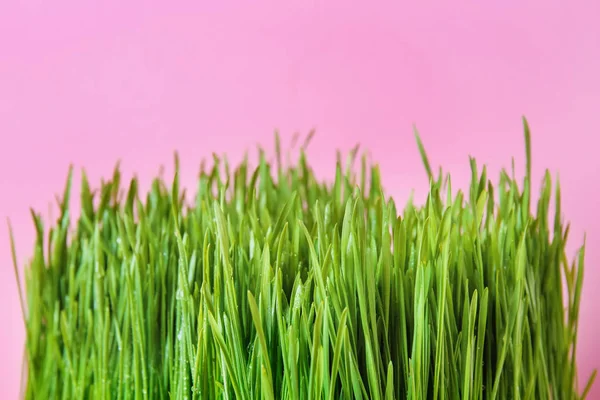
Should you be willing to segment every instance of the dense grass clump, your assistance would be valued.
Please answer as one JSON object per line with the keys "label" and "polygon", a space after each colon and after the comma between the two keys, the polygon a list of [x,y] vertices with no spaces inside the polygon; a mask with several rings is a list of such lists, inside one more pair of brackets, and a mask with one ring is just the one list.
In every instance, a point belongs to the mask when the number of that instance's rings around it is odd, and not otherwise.
{"label": "dense grass clump", "polygon": [[[553,190],[549,173],[545,175],[536,213],[531,214],[531,172],[529,134],[526,124],[527,171],[522,185],[504,171],[495,187],[471,159],[473,178],[468,193],[453,192],[447,175],[435,177],[417,137],[430,182],[430,193],[423,207],[408,203],[402,212],[383,193],[379,170],[363,162],[359,177],[352,172],[353,151],[346,163],[338,162],[334,184],[318,182],[302,151],[297,167],[283,168],[278,154],[276,165],[267,164],[263,153],[255,171],[245,161],[231,175],[227,163],[216,159],[211,169],[201,171],[196,197],[188,205],[176,174],[169,188],[161,178],[154,181],[148,195],[140,196],[135,178],[121,197],[120,170],[93,192],[84,173],[81,188],[81,216],[73,225],[69,205],[71,173],[60,206],[60,217],[47,236],[39,214],[32,213],[37,232],[36,250],[26,272],[27,379],[24,396],[29,399],[314,399],[574,399],[590,388],[577,388],[576,359],[577,322],[583,276],[584,249],[571,265],[564,250],[569,228],[562,225],[559,184]],[[548,220],[552,191],[556,216]]]}

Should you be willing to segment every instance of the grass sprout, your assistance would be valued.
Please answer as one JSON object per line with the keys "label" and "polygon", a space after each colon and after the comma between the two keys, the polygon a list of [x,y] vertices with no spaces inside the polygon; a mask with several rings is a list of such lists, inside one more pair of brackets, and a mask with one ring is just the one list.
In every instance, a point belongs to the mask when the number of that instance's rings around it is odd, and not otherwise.
{"label": "grass sprout", "polygon": [[577,386],[576,352],[585,245],[571,262],[565,252],[569,229],[562,219],[559,183],[553,185],[547,171],[535,207],[532,198],[530,133],[525,120],[526,173],[521,183],[504,170],[494,185],[471,158],[472,180],[467,191],[452,191],[450,176],[435,176],[417,134],[417,142],[431,185],[425,204],[407,203],[401,211],[384,193],[379,168],[363,159],[358,178],[353,169],[357,148],[343,161],[339,158],[333,183],[318,181],[302,149],[294,166],[283,166],[277,138],[277,165],[268,163],[263,152],[255,170],[244,160],[231,174],[227,162],[215,157],[211,167],[200,172],[196,196],[188,202],[179,180],[179,162],[172,181],[155,178],[148,193],[141,194],[135,177],[124,187],[118,166],[111,179],[93,191],[84,172],[81,182],[81,213],[76,221],[69,203],[73,173],[71,168],[61,201],[59,218],[47,231],[39,213],[31,211],[37,234],[32,259],[25,270],[26,380],[23,396],[27,399],[404,399],[576,399],[585,397],[596,374],[581,388]]}

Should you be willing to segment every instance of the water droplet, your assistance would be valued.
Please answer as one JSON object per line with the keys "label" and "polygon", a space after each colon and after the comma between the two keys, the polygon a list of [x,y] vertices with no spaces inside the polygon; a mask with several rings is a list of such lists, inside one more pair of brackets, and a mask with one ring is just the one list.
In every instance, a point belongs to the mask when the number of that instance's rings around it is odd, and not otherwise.
{"label": "water droplet", "polygon": [[252,259],[254,254],[255,242],[254,235],[252,231],[251,230],[250,236],[249,249],[249,253],[250,259]]}

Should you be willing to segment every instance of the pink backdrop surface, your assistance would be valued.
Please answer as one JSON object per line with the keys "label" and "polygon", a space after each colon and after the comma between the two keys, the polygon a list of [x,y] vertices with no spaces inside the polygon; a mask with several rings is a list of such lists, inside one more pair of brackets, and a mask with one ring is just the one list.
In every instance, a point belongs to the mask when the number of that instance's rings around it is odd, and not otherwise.
{"label": "pink backdrop surface", "polygon": [[[412,133],[412,124],[416,122],[434,165],[442,165],[463,187],[469,178],[468,155],[488,164],[494,180],[514,155],[521,174],[524,158],[521,117],[526,114],[533,129],[534,179],[540,181],[545,167],[561,177],[565,217],[572,222],[571,255],[587,233],[587,267],[581,313],[579,360],[582,381],[600,362],[600,325],[595,319],[600,305],[600,232],[598,135],[600,126],[600,47],[599,2],[518,1],[450,2],[416,6],[377,2],[370,6],[355,6],[343,1],[254,3],[205,2],[152,5],[148,2],[34,1],[4,1],[0,7],[0,215],[12,219],[21,267],[31,254],[34,230],[29,216],[29,206],[45,213],[57,193],[61,192],[69,163],[85,168],[95,183],[110,173],[117,159],[121,159],[124,170],[149,181],[161,164],[170,165],[174,149],[181,153],[184,181],[191,186],[201,158],[225,152],[234,160],[258,144],[271,146],[274,129],[279,129],[286,143],[293,133],[318,129],[309,151],[317,171],[330,177],[337,149],[348,150],[359,142],[380,163],[388,191],[402,203],[413,188],[419,200],[428,188]],[[24,332],[10,257],[8,232],[2,222],[0,236],[0,398],[17,397]],[[596,385],[593,398],[600,398],[600,385]]]}

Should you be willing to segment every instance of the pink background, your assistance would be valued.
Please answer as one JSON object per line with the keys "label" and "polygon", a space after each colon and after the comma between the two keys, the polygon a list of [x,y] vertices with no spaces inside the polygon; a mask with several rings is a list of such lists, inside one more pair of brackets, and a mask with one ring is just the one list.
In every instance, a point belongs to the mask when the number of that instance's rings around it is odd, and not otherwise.
{"label": "pink background", "polygon": [[[279,128],[287,144],[292,134],[318,128],[310,149],[315,165],[325,178],[331,175],[336,149],[348,150],[359,141],[381,165],[388,191],[403,202],[412,188],[420,199],[428,187],[412,135],[412,124],[417,123],[434,165],[442,164],[462,186],[468,180],[468,154],[489,165],[494,180],[500,167],[508,167],[514,154],[521,173],[523,169],[522,113],[529,118],[533,131],[534,173],[538,182],[546,166],[562,178],[565,217],[572,221],[571,249],[582,243],[584,231],[588,234],[587,272],[582,306],[579,355],[581,378],[587,378],[593,366],[600,366],[600,324],[594,321],[600,301],[600,245],[598,130],[600,126],[600,34],[598,2],[537,1],[437,2],[435,6],[400,6],[398,2],[358,7],[342,1],[249,3],[209,2],[202,6],[186,4],[151,6],[149,2],[3,1],[0,10],[0,215],[12,218],[21,265],[31,253],[33,234],[28,207],[45,212],[63,185],[69,163],[86,168],[94,183],[109,173],[118,157],[127,173],[136,172],[147,182],[162,164],[171,164],[173,150],[180,150],[186,183],[192,184],[201,158],[226,151],[234,161],[258,143],[271,147],[273,130]],[[3,222],[0,228],[0,398],[17,397],[24,332],[10,258],[8,233]],[[593,393],[600,398],[600,383]]]}

